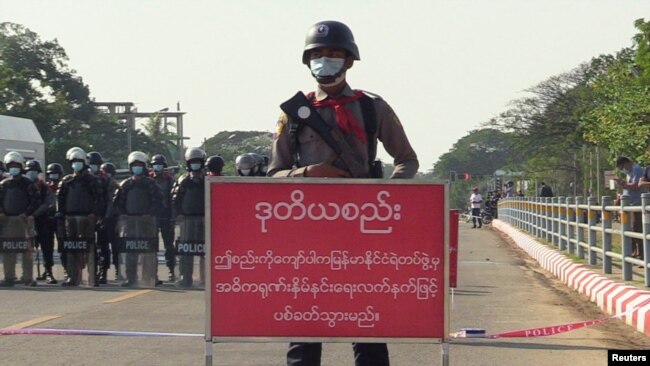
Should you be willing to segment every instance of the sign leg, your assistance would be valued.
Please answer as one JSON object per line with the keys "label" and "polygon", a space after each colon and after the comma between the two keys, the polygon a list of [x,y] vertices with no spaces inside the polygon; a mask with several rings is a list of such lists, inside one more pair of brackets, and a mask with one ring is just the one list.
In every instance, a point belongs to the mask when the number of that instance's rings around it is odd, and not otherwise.
{"label": "sign leg", "polygon": [[441,365],[444,366],[449,366],[449,343],[443,343],[445,342],[441,343]]}
{"label": "sign leg", "polygon": [[205,345],[205,365],[208,366],[212,366],[212,344],[211,340],[206,340]]}

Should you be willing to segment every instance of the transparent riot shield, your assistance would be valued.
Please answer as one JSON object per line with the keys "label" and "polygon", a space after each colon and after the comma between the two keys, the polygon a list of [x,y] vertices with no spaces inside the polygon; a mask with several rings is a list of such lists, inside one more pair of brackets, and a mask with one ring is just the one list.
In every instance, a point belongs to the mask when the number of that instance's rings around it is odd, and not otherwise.
{"label": "transparent riot shield", "polygon": [[152,288],[156,286],[158,261],[156,252],[158,243],[156,218],[154,216],[144,215],[142,216],[123,216],[119,219],[116,227],[120,253],[119,268],[119,272],[125,274],[126,281],[122,283],[122,287],[145,287]]}
{"label": "transparent riot shield", "polygon": [[176,249],[176,253],[179,257],[179,268],[180,278],[178,285],[182,287],[192,287],[195,283],[193,275],[197,269],[198,273],[198,283],[195,284],[199,287],[203,287],[205,282],[205,252],[204,247],[205,243],[204,226],[204,218],[195,216],[185,216],[177,222],[179,229],[179,235],[175,243]]}
{"label": "transparent riot shield", "polygon": [[[62,284],[65,286],[78,286],[84,283],[89,286],[97,286],[96,268],[95,227],[95,220],[85,215],[79,216],[67,215],[59,224],[59,230],[62,241],[62,254],[64,258],[67,280]],[[84,277],[84,268],[88,269],[87,270]]]}
{"label": "transparent riot shield", "polygon": [[0,253],[2,257],[3,271],[4,277],[2,282],[2,286],[11,286],[18,281],[16,274],[16,265],[18,256],[21,255],[22,269],[22,275],[19,281],[25,284],[31,286],[36,284],[33,278],[34,238],[36,233],[33,218],[22,218],[18,216],[6,216],[0,220]]}

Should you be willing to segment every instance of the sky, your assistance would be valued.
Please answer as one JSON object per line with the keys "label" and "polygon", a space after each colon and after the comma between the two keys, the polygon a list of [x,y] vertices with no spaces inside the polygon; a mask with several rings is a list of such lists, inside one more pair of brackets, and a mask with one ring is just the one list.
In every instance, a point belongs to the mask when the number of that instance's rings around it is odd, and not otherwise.
{"label": "sky", "polygon": [[[39,34],[42,40],[57,39],[69,57],[68,63],[90,88],[91,96],[98,102],[133,102],[141,113],[179,106],[185,113],[184,128],[188,146],[196,146],[221,131],[273,131],[280,112],[279,104],[299,90],[312,91],[316,85],[308,69],[300,62],[305,36],[311,25],[321,20],[337,20],[346,23],[352,30],[362,58],[346,74],[350,85],[382,96],[396,111],[419,158],[421,171],[430,170],[439,157],[450,150],[456,141],[506,109],[511,101],[525,96],[527,89],[548,78],[570,70],[600,54],[610,54],[633,44],[631,39],[636,32],[633,23],[638,18],[650,18],[650,0],[491,0],[477,1],[449,0],[331,0],[325,1],[267,0],[0,0],[0,20],[21,24]],[[388,154],[380,149],[379,155],[384,161],[393,162]]]}

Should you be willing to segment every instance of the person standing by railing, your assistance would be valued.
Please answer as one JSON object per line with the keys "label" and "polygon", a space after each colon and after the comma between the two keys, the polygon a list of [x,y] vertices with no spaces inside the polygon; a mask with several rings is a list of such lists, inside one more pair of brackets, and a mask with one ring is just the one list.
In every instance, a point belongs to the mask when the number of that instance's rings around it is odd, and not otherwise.
{"label": "person standing by railing", "polygon": [[482,227],[481,209],[482,197],[479,191],[478,187],[475,187],[471,196],[470,199],[472,211],[471,211],[473,226],[472,228],[477,228],[476,223],[478,219],[478,228]]}
{"label": "person standing by railing", "polygon": [[[616,159],[616,167],[627,176],[625,180],[619,178],[616,180],[617,184],[623,191],[623,195],[626,195],[630,197],[629,206],[641,206],[641,194],[647,192],[646,188],[639,183],[644,174],[644,169],[639,165],[635,163],[625,156],[622,156]],[[632,256],[636,258],[643,258],[643,241],[640,239],[632,238]],[[632,230],[635,232],[642,232],[642,212],[634,212],[632,216]]]}

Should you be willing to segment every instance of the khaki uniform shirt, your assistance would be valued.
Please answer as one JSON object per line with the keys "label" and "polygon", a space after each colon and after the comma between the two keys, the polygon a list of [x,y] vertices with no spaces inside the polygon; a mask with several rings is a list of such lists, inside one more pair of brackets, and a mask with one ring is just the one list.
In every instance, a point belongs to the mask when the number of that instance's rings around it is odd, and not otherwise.
{"label": "khaki uniform shirt", "polygon": [[[271,161],[269,165],[268,176],[281,177],[304,177],[306,166],[327,161],[342,169],[347,170],[331,147],[310,127],[303,125],[299,131],[298,138],[298,149],[299,161],[295,162],[290,147],[289,116],[282,112],[276,127],[276,133],[273,144]],[[365,92],[373,100],[376,114],[377,126],[376,136],[367,136],[368,140],[372,138],[380,140],[385,149],[394,159],[394,170],[391,178],[412,178],[417,172],[419,165],[416,154],[412,148],[406,136],[402,125],[392,109],[381,97]],[[354,152],[360,157],[367,169],[369,169],[367,144],[362,143],[353,134],[348,134],[346,138],[348,143]],[[333,107],[318,107],[317,111],[325,122],[334,126],[336,125],[336,115]],[[360,102],[357,100],[344,105],[362,125],[361,128],[365,131]],[[322,101],[329,96],[318,86],[314,96],[315,100]],[[354,92],[347,84],[341,94],[347,96],[353,96]]]}

